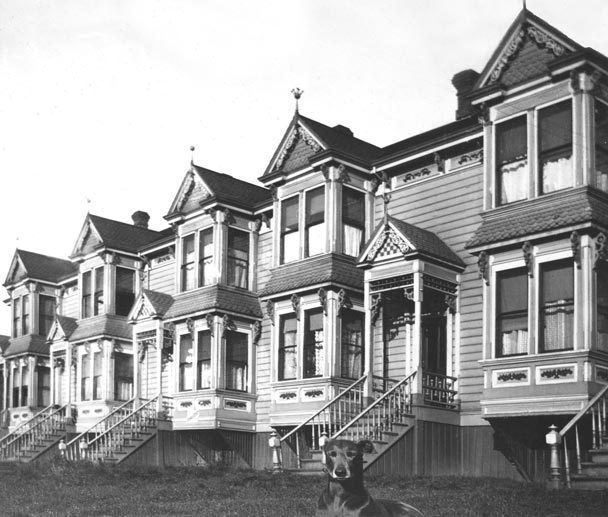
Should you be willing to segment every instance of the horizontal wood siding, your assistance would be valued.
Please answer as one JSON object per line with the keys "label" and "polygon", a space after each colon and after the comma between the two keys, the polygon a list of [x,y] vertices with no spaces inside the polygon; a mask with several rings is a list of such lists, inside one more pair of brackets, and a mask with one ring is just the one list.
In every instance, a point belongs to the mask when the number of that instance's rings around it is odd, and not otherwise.
{"label": "horizontal wood siding", "polygon": [[149,399],[155,396],[158,392],[158,382],[157,349],[150,346],[147,349],[144,361],[139,363],[140,371],[140,382],[141,396],[145,399]]}
{"label": "horizontal wood siding", "polygon": [[78,290],[74,289],[69,289],[64,296],[62,302],[62,315],[65,316],[78,319],[80,316],[79,312],[80,304],[79,302],[80,298]]}
{"label": "horizontal wood siding", "polygon": [[[460,305],[461,309],[460,328],[460,356],[459,395],[463,412],[478,412],[482,386],[482,373],[478,363],[482,356],[482,307],[481,302],[482,286],[478,276],[476,258],[465,250],[466,244],[481,221],[483,185],[481,165],[463,171],[451,173],[398,190],[394,191],[389,206],[389,215],[435,233],[466,263],[460,287]],[[375,222],[379,223],[383,215],[383,205],[377,197],[376,202]]]}
{"label": "horizontal wood siding", "polygon": [[257,272],[258,276],[257,283],[258,290],[262,289],[266,284],[270,277],[270,269],[272,266],[272,232],[267,232],[259,235],[257,255]]}
{"label": "horizontal wood siding", "polygon": [[146,288],[152,290],[172,295],[176,293],[175,280],[175,260],[172,259],[151,267],[149,274],[148,284]]}

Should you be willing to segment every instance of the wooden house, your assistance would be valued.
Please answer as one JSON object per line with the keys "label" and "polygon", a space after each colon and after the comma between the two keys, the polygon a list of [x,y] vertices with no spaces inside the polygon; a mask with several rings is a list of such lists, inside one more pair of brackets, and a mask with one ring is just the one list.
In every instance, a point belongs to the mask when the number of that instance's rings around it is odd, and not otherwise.
{"label": "wooden house", "polygon": [[296,111],[257,185],[191,164],[166,214],[167,229],[149,230],[146,212],[135,212],[132,225],[88,214],[68,260],[17,250],[5,282],[13,315],[12,335],[2,341],[2,421],[6,435],[0,442],[4,459],[47,459],[61,451],[71,459],[170,465],[228,463],[268,469],[273,463],[268,441],[273,431],[281,438],[283,468],[319,469],[318,450],[324,436],[369,437],[377,441],[379,453],[366,456],[369,471],[408,474],[488,475],[541,480],[548,474],[546,431],[552,423],[569,439],[562,456],[581,471],[586,449],[602,449],[596,439],[605,430],[608,377],[608,76],[608,58],[575,42],[525,8],[511,25],[481,73],[468,69],[453,76],[458,101],[455,121],[382,148],[359,139],[345,125],[328,126]]}

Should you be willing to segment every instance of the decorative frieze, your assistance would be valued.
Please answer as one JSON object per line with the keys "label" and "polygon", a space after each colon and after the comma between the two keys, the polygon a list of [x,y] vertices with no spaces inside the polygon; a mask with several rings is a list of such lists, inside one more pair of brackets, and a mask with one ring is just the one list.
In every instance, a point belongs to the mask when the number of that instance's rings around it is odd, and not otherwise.
{"label": "decorative frieze", "polygon": [[556,365],[540,366],[536,368],[536,384],[545,384],[569,382],[576,382],[576,364],[565,364],[561,365]]}
{"label": "decorative frieze", "polygon": [[304,398],[307,399],[316,399],[323,398],[324,396],[324,390],[321,388],[316,388],[318,389],[313,389],[305,390],[303,394]]}
{"label": "decorative frieze", "polygon": [[241,410],[247,411],[248,407],[247,403],[243,401],[231,399],[224,399],[224,408],[227,409]]}
{"label": "decorative frieze", "polygon": [[549,50],[557,57],[559,57],[563,55],[565,51],[564,47],[545,32],[534,26],[527,27],[527,33],[531,38],[534,41],[540,46],[542,46]]}
{"label": "decorative frieze", "polygon": [[492,373],[492,386],[498,388],[516,386],[521,386],[530,385],[530,368],[526,367],[524,368],[514,368],[498,370],[494,370]]}
{"label": "decorative frieze", "polygon": [[453,295],[457,292],[457,284],[452,282],[429,275],[425,274],[423,277],[423,282],[425,287],[428,287],[438,291]]}
{"label": "decorative frieze", "polygon": [[522,28],[516,32],[503,52],[492,72],[489,79],[489,84],[495,83],[500,77],[505,67],[515,54],[517,53],[525,38],[525,30]]}
{"label": "decorative frieze", "polygon": [[462,166],[480,162],[483,160],[483,149],[480,149],[476,151],[461,155],[457,161],[458,165],[462,165]]}
{"label": "decorative frieze", "polygon": [[403,183],[410,183],[430,176],[432,172],[426,167],[425,167],[417,171],[406,173],[403,178]]}

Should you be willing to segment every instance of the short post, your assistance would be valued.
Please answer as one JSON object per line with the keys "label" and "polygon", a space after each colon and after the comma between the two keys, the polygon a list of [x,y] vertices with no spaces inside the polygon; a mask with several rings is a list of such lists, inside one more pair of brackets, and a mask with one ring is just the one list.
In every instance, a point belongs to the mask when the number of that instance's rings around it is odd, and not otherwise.
{"label": "short post", "polygon": [[560,489],[561,483],[559,453],[559,445],[561,442],[561,437],[555,425],[550,425],[549,431],[546,435],[546,442],[549,446],[551,451],[550,458],[550,471],[548,481],[548,488],[553,489]]}
{"label": "short post", "polygon": [[88,444],[85,438],[84,437],[80,440],[79,444],[80,458],[82,459],[86,459],[87,457]]}
{"label": "short post", "polygon": [[278,473],[282,471],[281,459],[280,454],[281,443],[279,438],[277,432],[273,430],[270,435],[268,442],[268,444],[272,451],[273,473]]}
{"label": "short post", "polygon": [[67,446],[64,439],[62,438],[59,443],[58,446],[59,453],[62,460],[65,459]]}
{"label": "short post", "polygon": [[319,439],[319,445],[321,452],[321,461],[323,465],[326,465],[325,446],[326,444],[329,440],[327,432],[324,430],[321,434],[321,435]]}

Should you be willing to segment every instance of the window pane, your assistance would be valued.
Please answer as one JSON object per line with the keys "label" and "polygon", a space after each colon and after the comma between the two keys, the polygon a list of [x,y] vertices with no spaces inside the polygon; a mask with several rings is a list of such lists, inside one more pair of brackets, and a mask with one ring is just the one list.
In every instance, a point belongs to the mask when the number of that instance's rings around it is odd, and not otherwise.
{"label": "window pane", "polygon": [[297,195],[293,197],[282,202],[281,224],[282,230],[294,231],[298,230],[298,211],[299,199]]}
{"label": "window pane", "polygon": [[355,226],[363,226],[365,219],[365,206],[364,202],[365,198],[365,193],[345,187],[342,189],[342,213],[343,221],[351,224]]}
{"label": "window pane", "polygon": [[93,366],[94,370],[93,375],[93,397],[95,400],[99,400],[103,398],[102,391],[102,352],[96,352],[93,356]]}
{"label": "window pane", "polygon": [[346,378],[355,379],[361,377],[363,370],[363,341],[364,315],[356,311],[348,310],[344,310],[341,317],[341,376]]}
{"label": "window pane", "polygon": [[312,256],[325,253],[326,245],[326,225],[325,222],[307,227],[307,256]]}
{"label": "window pane", "polygon": [[497,201],[501,204],[505,204],[527,198],[528,193],[527,131],[526,127],[527,119],[525,115],[496,125],[496,149],[497,181],[499,193]]}
{"label": "window pane", "polygon": [[104,270],[103,266],[95,269],[95,282],[94,305],[94,314],[97,315],[104,313]]}
{"label": "window pane", "polygon": [[22,334],[24,335],[29,334],[30,328],[30,299],[29,295],[24,295],[22,298]]}
{"label": "window pane", "polygon": [[116,352],[114,354],[114,400],[123,401],[129,400],[132,396],[133,380],[133,355]]}
{"label": "window pane", "polygon": [[523,268],[501,272],[497,275],[497,300],[496,317],[497,339],[497,357],[512,355],[524,354],[528,352],[528,281],[527,270]]}
{"label": "window pane", "polygon": [[300,247],[299,238],[299,232],[293,232],[288,234],[284,234],[282,237],[282,263],[286,263],[298,260],[299,258],[299,251]]}
{"label": "window pane", "polygon": [[244,288],[248,288],[249,252],[249,233],[231,228],[228,229],[228,256],[227,265],[228,285]]}
{"label": "window pane", "polygon": [[306,192],[306,224],[315,224],[324,221],[325,199],[325,187],[322,187]]}
{"label": "window pane", "polygon": [[573,349],[574,290],[573,277],[573,266],[571,260],[543,264],[541,268],[541,296],[540,317],[541,339],[541,351],[548,351]]}
{"label": "window pane", "polygon": [[200,233],[199,244],[199,287],[214,284],[217,280],[217,276],[216,269],[214,265],[213,248],[213,229],[209,228]]}
{"label": "window pane", "polygon": [[182,242],[182,275],[181,282],[182,291],[190,290],[195,288],[194,279],[194,235],[191,235],[184,238]]}
{"label": "window pane", "polygon": [[542,194],[573,186],[572,150],[572,113],[571,100],[538,110],[540,167],[542,179]]}
{"label": "window pane", "polygon": [[595,149],[596,155],[595,159],[596,177],[596,186],[604,191],[608,191],[608,107],[600,101],[596,99],[595,104]]}
{"label": "window pane", "polygon": [[281,264],[300,259],[299,228],[298,220],[299,216],[299,199],[297,195],[281,202]]}
{"label": "window pane", "polygon": [[135,274],[134,270],[118,267],[116,269],[116,314],[124,316],[128,315],[133,305],[135,297],[134,290]]}
{"label": "window pane", "polygon": [[322,311],[307,311],[305,315],[304,355],[304,378],[319,376],[323,374],[325,353],[324,348],[323,315]]}
{"label": "window pane", "polygon": [[597,297],[597,349],[608,352],[608,264],[602,262],[597,270],[597,289],[596,287]]}
{"label": "window pane", "polygon": [[28,406],[29,383],[30,385],[29,369],[28,367],[22,367],[21,400],[21,406]]}
{"label": "window pane", "polygon": [[198,343],[197,350],[198,354],[197,363],[197,388],[200,389],[211,388],[211,332],[208,330],[198,332]]}
{"label": "window pane", "polygon": [[280,380],[295,379],[297,375],[297,321],[295,316],[282,316],[280,320],[279,366],[278,379]]}
{"label": "window pane", "polygon": [[90,358],[89,354],[82,355],[81,364],[81,400],[91,400],[90,370]]}
{"label": "window pane", "polygon": [[193,361],[193,354],[192,339],[190,334],[187,334],[180,336],[180,354],[179,377],[179,391],[188,391],[193,389],[193,373],[192,369]]}
{"label": "window pane", "polygon": [[39,314],[38,333],[43,336],[47,336],[54,321],[55,315],[55,298],[51,296],[39,295]]}
{"label": "window pane", "polygon": [[50,403],[50,368],[46,367],[38,366],[37,369],[38,376],[37,405],[39,407],[47,407]]}
{"label": "window pane", "polygon": [[82,308],[81,306],[82,317],[85,318],[92,316],[91,297],[91,286],[92,278],[91,271],[88,271],[82,274]]}
{"label": "window pane", "polygon": [[13,337],[17,337],[21,335],[21,311],[22,305],[21,298],[17,298],[13,300]]}
{"label": "window pane", "polygon": [[232,331],[226,331],[226,389],[242,391],[247,391],[248,387],[248,383],[247,379],[248,373],[248,336],[243,333]]}

